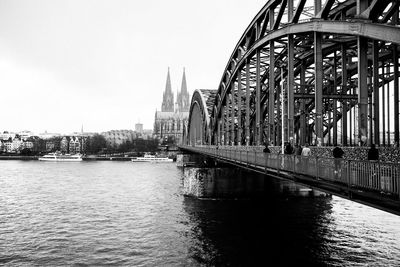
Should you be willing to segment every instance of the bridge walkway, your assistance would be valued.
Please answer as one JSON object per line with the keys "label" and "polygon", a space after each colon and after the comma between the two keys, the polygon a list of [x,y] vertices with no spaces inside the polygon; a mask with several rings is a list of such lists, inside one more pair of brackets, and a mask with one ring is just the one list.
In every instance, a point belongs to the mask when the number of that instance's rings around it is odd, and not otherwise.
{"label": "bridge walkway", "polygon": [[318,157],[312,156],[308,157],[271,153],[264,153],[260,151],[251,150],[251,147],[245,147],[225,146],[221,147],[213,146],[191,146],[181,145],[180,149],[209,156],[213,158],[261,173],[283,179],[291,180],[303,185],[309,187],[342,197],[395,214],[400,215],[400,164],[375,161],[350,160]]}

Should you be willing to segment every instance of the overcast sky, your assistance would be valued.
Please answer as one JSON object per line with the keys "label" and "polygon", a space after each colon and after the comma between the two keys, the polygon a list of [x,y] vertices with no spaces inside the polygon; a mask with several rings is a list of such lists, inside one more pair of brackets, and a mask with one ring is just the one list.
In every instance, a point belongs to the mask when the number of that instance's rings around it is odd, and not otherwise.
{"label": "overcast sky", "polygon": [[146,129],[153,129],[155,109],[160,109],[169,66],[173,91],[180,89],[183,70],[185,66],[188,89],[191,94],[196,88],[217,88],[228,59],[242,34],[253,18],[267,1],[257,0],[248,1],[228,0],[140,0],[0,0],[0,131],[14,131],[29,130],[39,133],[43,131],[65,133],[80,131],[82,124],[85,131],[100,132],[115,129],[134,129],[134,124],[140,121]]}

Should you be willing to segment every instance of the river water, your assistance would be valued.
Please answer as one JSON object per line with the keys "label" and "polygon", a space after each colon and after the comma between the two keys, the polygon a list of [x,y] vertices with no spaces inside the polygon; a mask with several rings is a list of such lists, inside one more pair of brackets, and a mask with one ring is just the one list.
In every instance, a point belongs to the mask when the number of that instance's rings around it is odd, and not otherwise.
{"label": "river water", "polygon": [[336,197],[320,198],[290,197],[280,193],[268,194],[262,198],[218,199],[202,199],[184,196],[182,172],[174,163],[156,164],[100,161],[73,163],[59,163],[32,161],[0,161],[0,265],[5,266],[206,266],[279,266],[290,264],[294,266],[400,266],[400,217]]}

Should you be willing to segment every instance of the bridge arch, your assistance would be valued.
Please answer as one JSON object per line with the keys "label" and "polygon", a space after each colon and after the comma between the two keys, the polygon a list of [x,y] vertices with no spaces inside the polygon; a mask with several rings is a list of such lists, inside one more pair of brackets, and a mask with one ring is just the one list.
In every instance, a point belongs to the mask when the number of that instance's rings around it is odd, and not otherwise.
{"label": "bridge arch", "polygon": [[[302,144],[307,142],[323,145],[341,144],[348,145],[376,143],[380,145],[399,144],[399,55],[400,39],[399,16],[399,1],[387,0],[378,1],[356,0],[340,1],[332,0],[318,1],[300,0],[270,0],[266,4],[249,24],[233,51],[224,71],[209,113],[208,129],[196,134],[207,134],[208,142],[225,145],[259,145],[265,142],[279,144],[289,141]],[[192,111],[201,113],[200,106]],[[189,128],[190,134],[195,128]]]}
{"label": "bridge arch", "polygon": [[196,89],[193,94],[190,107],[188,125],[188,135],[185,143],[192,145],[201,144],[211,144],[210,120],[211,116],[210,115],[213,111],[212,103],[215,96],[215,91],[211,90],[203,89]]}

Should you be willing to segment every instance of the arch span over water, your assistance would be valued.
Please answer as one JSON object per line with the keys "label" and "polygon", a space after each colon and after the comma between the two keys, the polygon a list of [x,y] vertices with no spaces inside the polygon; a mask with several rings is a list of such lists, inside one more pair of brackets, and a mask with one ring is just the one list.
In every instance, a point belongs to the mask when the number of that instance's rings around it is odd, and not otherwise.
{"label": "arch span over water", "polygon": [[324,145],[340,144],[344,146],[361,144],[366,145],[373,143],[380,145],[399,144],[399,47],[400,43],[399,10],[399,1],[387,0],[376,1],[358,0],[339,1],[335,0],[269,0],[245,30],[228,61],[217,90],[198,90],[193,94],[189,118],[189,123],[186,144],[259,145],[265,142],[277,144],[288,141],[301,144],[310,143]]}

